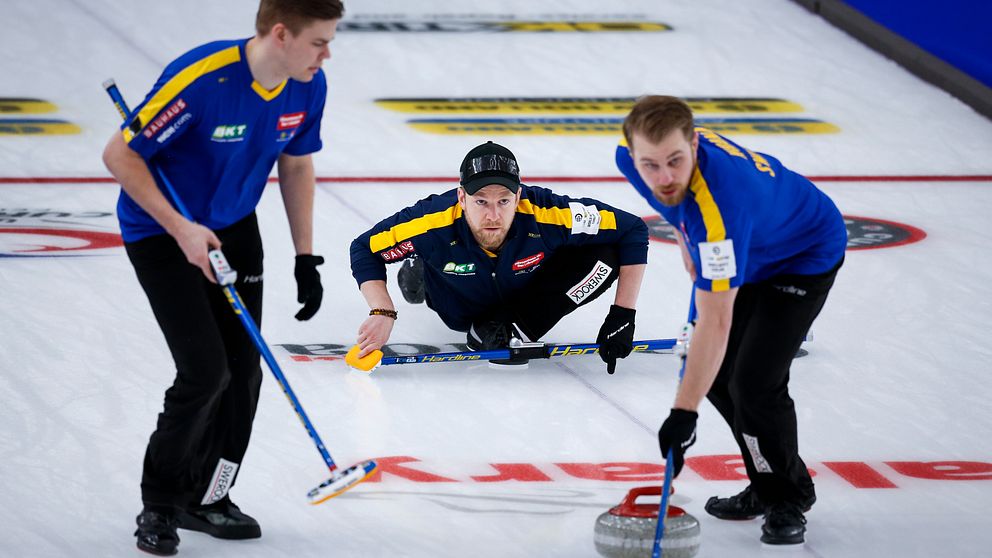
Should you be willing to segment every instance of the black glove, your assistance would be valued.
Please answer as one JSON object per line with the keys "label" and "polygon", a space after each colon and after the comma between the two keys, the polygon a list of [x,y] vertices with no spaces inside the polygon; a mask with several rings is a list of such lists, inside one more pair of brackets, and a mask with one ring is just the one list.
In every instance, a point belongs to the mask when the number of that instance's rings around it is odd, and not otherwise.
{"label": "black glove", "polygon": [[673,463],[673,476],[678,476],[684,464],[684,452],[696,442],[696,424],[698,416],[698,412],[672,408],[669,417],[665,420],[658,433],[659,444],[663,458],[667,459],[668,451],[672,449]]}
{"label": "black glove", "polygon": [[611,304],[610,310],[601,328],[596,341],[599,346],[599,355],[607,365],[607,371],[610,375],[615,372],[617,358],[624,358],[630,354],[632,350],[635,324],[635,310]]}
{"label": "black glove", "polygon": [[320,280],[320,275],[316,267],[323,264],[325,259],[321,256],[309,255],[296,255],[294,275],[298,286],[298,302],[305,304],[296,314],[295,319],[303,321],[308,320],[315,315],[321,305],[323,290]]}

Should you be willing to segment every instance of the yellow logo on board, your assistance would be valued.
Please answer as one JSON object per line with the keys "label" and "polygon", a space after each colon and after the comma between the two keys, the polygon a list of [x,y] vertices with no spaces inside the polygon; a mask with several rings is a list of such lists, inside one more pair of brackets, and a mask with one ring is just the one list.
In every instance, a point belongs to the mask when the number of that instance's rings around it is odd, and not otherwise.
{"label": "yellow logo on board", "polygon": [[[375,103],[383,108],[406,113],[453,114],[482,113],[501,114],[557,113],[578,114],[613,114],[624,115],[630,112],[636,99],[632,97],[608,98],[600,97],[570,98],[507,97],[503,98],[386,98],[376,99]],[[699,97],[683,99],[695,113],[794,113],[803,111],[802,105],[787,100],[770,98],[708,98]]]}
{"label": "yellow logo on board", "polygon": [[[534,118],[530,119],[416,119],[407,121],[409,125],[419,131],[438,134],[465,135],[482,135],[491,134],[516,135],[620,135],[622,131],[622,119],[598,118],[546,119]],[[773,134],[777,135],[837,133],[838,127],[830,123],[811,119],[702,119],[697,119],[696,123],[718,133],[735,134]]]}
{"label": "yellow logo on board", "polygon": [[61,120],[25,119],[0,119],[0,136],[4,136],[8,135],[17,136],[60,135],[64,135],[77,134],[81,132],[81,128],[73,123]]}
{"label": "yellow logo on board", "polygon": [[0,114],[5,115],[28,114],[35,114],[56,112],[57,108],[54,104],[40,99],[26,98],[0,98]]}

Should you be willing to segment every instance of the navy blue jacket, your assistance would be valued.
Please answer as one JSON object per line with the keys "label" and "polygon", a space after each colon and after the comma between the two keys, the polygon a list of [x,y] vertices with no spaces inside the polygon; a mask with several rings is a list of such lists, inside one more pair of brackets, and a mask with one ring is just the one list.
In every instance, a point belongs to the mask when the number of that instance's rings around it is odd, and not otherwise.
{"label": "navy blue jacket", "polygon": [[452,330],[467,331],[474,317],[486,309],[501,304],[529,282],[532,272],[563,246],[610,244],[617,246],[620,265],[646,264],[647,258],[648,229],[640,218],[593,199],[561,196],[541,187],[521,185],[522,195],[506,240],[498,255],[493,255],[479,246],[469,228],[457,199],[457,189],[430,196],[385,219],[355,239],[351,245],[352,274],[359,285],[368,280],[386,280],[385,264],[396,262],[417,254],[425,264],[426,302]]}

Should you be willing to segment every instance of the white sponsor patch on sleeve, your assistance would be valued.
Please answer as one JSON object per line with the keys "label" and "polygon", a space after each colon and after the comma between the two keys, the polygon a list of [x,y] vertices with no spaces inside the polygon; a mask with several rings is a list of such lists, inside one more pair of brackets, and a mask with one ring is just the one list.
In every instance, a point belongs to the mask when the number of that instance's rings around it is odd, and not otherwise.
{"label": "white sponsor patch on sleeve", "polygon": [[569,289],[566,293],[575,304],[579,305],[593,294],[603,285],[613,269],[608,265],[598,260],[588,275],[581,281]]}
{"label": "white sponsor patch on sleeve", "polygon": [[736,276],[737,270],[732,238],[717,242],[703,242],[698,244],[699,248],[702,277],[711,281],[716,280],[728,279]]}
{"label": "white sponsor patch on sleeve", "polygon": [[571,234],[590,234],[594,235],[598,233],[600,224],[602,219],[598,208],[592,205],[583,205],[577,202],[569,202],[569,208],[572,215]]}

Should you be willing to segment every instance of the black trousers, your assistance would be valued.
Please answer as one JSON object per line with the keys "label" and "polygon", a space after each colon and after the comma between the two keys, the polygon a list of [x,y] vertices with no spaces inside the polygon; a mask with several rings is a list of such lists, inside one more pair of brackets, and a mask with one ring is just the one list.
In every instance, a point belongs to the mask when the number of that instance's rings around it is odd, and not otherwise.
{"label": "black trousers", "polygon": [[806,501],[815,495],[813,483],[806,466],[799,455],[796,412],[788,388],[791,364],[812,323],[822,308],[843,260],[831,270],[819,275],[781,275],[759,283],[742,285],[736,297],[727,352],[714,383],[707,396],[730,426],[741,451],[751,485],[760,499],[767,504]]}
{"label": "black trousers", "polygon": [[525,335],[532,340],[540,339],[565,316],[602,295],[618,279],[620,264],[616,248],[611,245],[588,245],[564,248],[556,252],[535,272],[533,277],[521,292],[512,293],[508,300],[509,318],[517,324]]}
{"label": "black trousers", "polygon": [[[156,235],[126,245],[126,250],[175,361],[177,377],[165,394],[164,406],[146,450],[141,486],[144,505],[185,508],[213,502],[223,498],[234,482],[249,441],[261,383],[260,355],[218,286],[206,280],[200,269],[189,264],[174,239],[168,235]],[[256,218],[253,214],[233,225],[216,232],[228,261],[238,273],[236,287],[247,309],[257,323],[261,324],[262,294],[262,248]]]}

